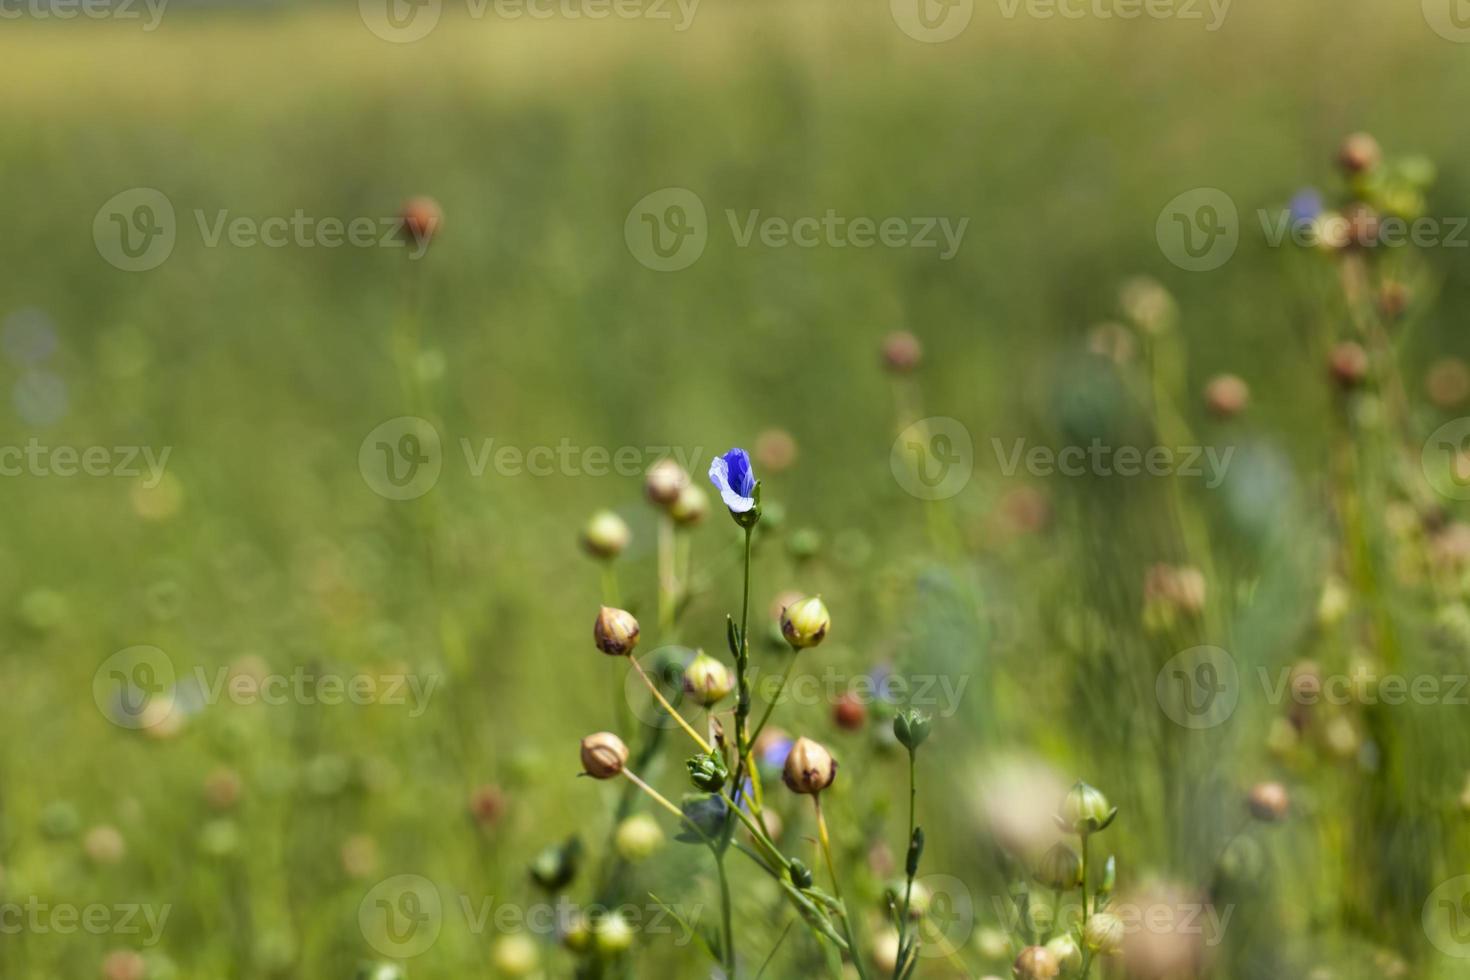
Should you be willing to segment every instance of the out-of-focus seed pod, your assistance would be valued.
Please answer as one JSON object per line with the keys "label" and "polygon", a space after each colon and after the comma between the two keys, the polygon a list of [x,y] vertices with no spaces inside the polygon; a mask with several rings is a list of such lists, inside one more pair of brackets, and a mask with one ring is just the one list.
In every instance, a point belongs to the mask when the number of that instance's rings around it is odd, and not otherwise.
{"label": "out-of-focus seed pod", "polygon": [[681,490],[678,497],[669,509],[670,516],[680,527],[691,527],[701,522],[709,511],[709,498],[705,490],[697,485],[690,483]]}
{"label": "out-of-focus seed pod", "polygon": [[523,934],[515,933],[500,937],[493,948],[492,957],[493,965],[498,972],[509,977],[525,977],[530,975],[537,969],[539,954],[533,939]]}
{"label": "out-of-focus seed pod", "polygon": [[645,860],[658,850],[664,840],[664,834],[656,820],[645,814],[636,814],[620,822],[615,833],[614,841],[617,852],[624,860],[632,862]]}
{"label": "out-of-focus seed pod", "polygon": [[505,795],[497,785],[486,784],[478,787],[472,791],[469,802],[469,810],[474,821],[482,826],[489,826],[497,822],[504,812],[506,804]]}
{"label": "out-of-focus seed pod", "polygon": [[110,825],[100,825],[89,829],[83,840],[83,849],[89,860],[98,865],[110,865],[118,863],[126,855],[126,843],[120,831]]}
{"label": "out-of-focus seed pod", "polygon": [[1081,969],[1083,958],[1082,951],[1077,942],[1069,933],[1052,938],[1046,945],[1046,949],[1057,961],[1065,972],[1072,973]]}
{"label": "out-of-focus seed pod", "polygon": [[1060,964],[1057,959],[1047,948],[1040,946],[1033,946],[1023,949],[1014,962],[1012,972],[1015,980],[1051,980],[1060,974]]}
{"label": "out-of-focus seed pod", "polygon": [[922,346],[918,338],[908,331],[893,331],[883,339],[881,350],[883,363],[889,371],[898,374],[907,374],[916,369],[922,361]]}
{"label": "out-of-focus seed pod", "polygon": [[1080,857],[1067,843],[1059,842],[1043,854],[1037,865],[1035,874],[1038,881],[1054,890],[1069,891],[1080,886],[1082,882],[1082,866]]}
{"label": "out-of-focus seed pod", "polygon": [[1433,364],[1426,375],[1425,386],[1428,397],[1435,406],[1442,409],[1451,409],[1463,404],[1470,395],[1470,368],[1459,358],[1442,358]]}
{"label": "out-of-focus seed pod", "polygon": [[688,472],[672,459],[664,458],[657,461],[650,467],[645,476],[644,491],[649,501],[661,507],[671,507],[677,500],[684,487],[691,485]]}
{"label": "out-of-focus seed pod", "polygon": [[1222,374],[1212,379],[1207,385],[1205,391],[1206,402],[1211,412],[1219,418],[1226,419],[1237,416],[1247,407],[1249,400],[1249,387],[1241,378],[1232,374]]}
{"label": "out-of-focus seed pod", "polygon": [[781,429],[768,429],[758,435],[755,442],[754,455],[755,460],[763,472],[778,473],[790,468],[796,460],[798,453],[797,443],[791,434]]}
{"label": "out-of-focus seed pod", "polygon": [[442,209],[436,200],[427,196],[416,196],[406,201],[400,210],[400,223],[403,234],[412,241],[419,243],[427,243],[437,236],[444,220]]}
{"label": "out-of-focus seed pod", "polygon": [[631,532],[625,521],[615,513],[609,510],[600,510],[592,515],[583,531],[582,542],[586,552],[602,560],[615,558],[622,553],[631,541]]}
{"label": "out-of-focus seed pod", "polygon": [[1283,784],[1273,781],[1256,784],[1249,792],[1247,802],[1251,813],[1258,820],[1265,822],[1279,822],[1285,818],[1289,809],[1290,801],[1288,792]]}
{"label": "out-of-focus seed pod", "polygon": [[840,728],[847,731],[858,731],[864,727],[867,717],[867,707],[857,695],[850,692],[841,696],[833,706],[833,716],[835,724]]}
{"label": "out-of-focus seed pod", "polygon": [[1366,132],[1356,132],[1345,138],[1338,151],[1338,163],[1349,175],[1356,175],[1375,169],[1382,160],[1382,151],[1376,139]]}
{"label": "out-of-focus seed pod", "polygon": [[632,946],[634,938],[633,929],[622,915],[615,911],[609,911],[597,919],[593,926],[593,936],[595,948],[600,955],[611,957],[627,951]]}
{"label": "out-of-focus seed pod", "polygon": [[1083,932],[1084,944],[1093,951],[1105,955],[1115,954],[1121,949],[1125,935],[1125,925],[1118,916],[1105,912],[1099,912],[1091,916]]}
{"label": "out-of-focus seed pod", "polygon": [[1329,356],[1329,369],[1331,376],[1341,389],[1350,390],[1361,386],[1368,376],[1369,360],[1367,353],[1359,343],[1347,341],[1335,345]]}

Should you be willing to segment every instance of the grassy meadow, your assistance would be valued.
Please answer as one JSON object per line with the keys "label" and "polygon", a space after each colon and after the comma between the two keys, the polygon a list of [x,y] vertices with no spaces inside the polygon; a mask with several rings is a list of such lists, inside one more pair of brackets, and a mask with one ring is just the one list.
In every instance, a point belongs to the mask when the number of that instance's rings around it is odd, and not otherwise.
{"label": "grassy meadow", "polygon": [[[733,937],[735,977],[893,976],[884,888],[905,878],[910,757],[889,733],[894,713],[911,706],[934,717],[915,764],[925,892],[915,978],[1051,977],[1017,956],[1068,931],[1032,864],[1058,833],[1049,816],[1079,778],[1103,791],[1119,815],[1095,840],[1082,894],[1095,896],[1114,857],[1117,909],[1165,910],[1166,927],[1130,929],[1121,953],[1062,962],[1060,976],[1160,980],[1452,980],[1470,959],[1470,690],[1470,552],[1463,436],[1433,434],[1470,412],[1470,262],[1470,133],[1456,115],[1470,81],[1470,47],[1437,35],[1416,2],[1236,3],[1213,32],[1201,20],[1039,17],[980,2],[960,36],[934,45],[907,36],[883,2],[703,2],[691,18],[508,19],[447,2],[436,29],[412,44],[377,37],[352,4],[168,9],[152,32],[129,20],[8,16],[0,33],[0,177],[7,221],[0,243],[0,529],[0,978],[178,980],[728,977],[720,936]],[[694,648],[732,664],[725,615],[741,620],[743,536],[705,477],[712,458],[737,445],[753,452],[764,514],[753,535],[748,635],[757,714],[793,656],[798,679],[771,724],[829,747],[841,774],[821,796],[855,953],[842,957],[757,864],[729,849],[730,930],[710,849],[676,841],[681,821],[626,785],[579,777],[578,741],[602,729],[627,739],[640,777],[680,804],[691,743],[659,718],[636,674],[591,642],[601,604],[636,615],[648,668],[674,676]],[[1365,130],[1405,175],[1436,169],[1409,211],[1437,219],[1435,241],[1360,250],[1273,245],[1263,224],[1306,186],[1340,202],[1382,191],[1341,175],[1339,143]],[[1217,188],[1238,208],[1238,248],[1216,268],[1190,272],[1173,259],[1161,210],[1196,188]],[[639,201],[681,187],[706,210],[703,251],[686,267],[659,272],[636,240]],[[779,846],[831,886],[810,801],[781,787],[780,758],[759,767]],[[931,228],[936,247],[841,245],[828,225],[809,248],[760,227],[832,215]],[[709,515],[678,532],[644,496],[643,471],[669,453],[709,492]],[[1097,445],[1177,449],[1204,473],[1061,472],[1060,451]],[[249,229],[298,214],[370,226],[363,246],[257,242]],[[629,948],[569,943],[565,915],[600,903],[641,909]],[[830,638],[792,654],[775,621],[793,589],[830,608]],[[170,254],[137,272],[102,240],[161,221],[159,195],[172,209]],[[583,527],[601,509],[625,521],[632,541],[607,563],[585,553]],[[422,194],[443,209],[425,249],[397,234],[400,206]],[[912,471],[946,459],[961,432],[971,448],[937,500]],[[921,363],[901,371],[879,354],[897,330],[922,343]],[[1225,716],[1191,713],[1191,681],[1227,696]],[[432,486],[397,484],[393,468],[425,452]],[[631,812],[658,822],[658,846],[614,831]],[[1211,380],[1229,374],[1249,385],[1248,404],[1223,404]],[[556,879],[573,834],[581,841],[575,876]]]}

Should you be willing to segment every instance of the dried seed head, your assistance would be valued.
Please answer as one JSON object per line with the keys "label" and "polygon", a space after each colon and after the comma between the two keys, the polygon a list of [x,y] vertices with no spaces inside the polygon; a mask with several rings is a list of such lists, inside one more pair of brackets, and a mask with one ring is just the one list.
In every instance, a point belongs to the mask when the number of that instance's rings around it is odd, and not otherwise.
{"label": "dried seed head", "polygon": [[797,601],[786,607],[781,614],[781,627],[783,636],[794,649],[810,648],[822,642],[830,628],[831,622],[830,615],[820,597],[809,597]]}
{"label": "dried seed head", "polygon": [[861,698],[850,692],[842,695],[835,703],[833,709],[833,715],[834,721],[839,728],[848,731],[857,731],[862,729],[867,719],[867,709]]}
{"label": "dried seed head", "polygon": [[815,741],[802,737],[797,740],[787,757],[783,772],[783,779],[788,788],[794,792],[807,795],[817,795],[830,786],[835,779],[837,764],[827,749]]}
{"label": "dried seed head", "polygon": [[691,484],[689,474],[674,460],[667,458],[661,458],[650,467],[645,476],[644,487],[645,494],[652,503],[664,507],[670,507],[677,501],[682,490]]}
{"label": "dried seed head", "polygon": [[594,625],[594,637],[597,648],[606,654],[614,656],[629,655],[637,644],[640,632],[638,620],[625,610],[602,606]]}
{"label": "dried seed head", "polygon": [[609,510],[600,510],[592,515],[583,532],[582,542],[585,549],[596,558],[609,559],[617,557],[627,546],[631,539],[631,532],[625,521],[615,513]]}
{"label": "dried seed head", "polygon": [[585,773],[597,779],[603,780],[613,778],[621,774],[626,764],[629,754],[628,748],[618,736],[609,732],[598,732],[584,738],[581,743],[581,760]]}

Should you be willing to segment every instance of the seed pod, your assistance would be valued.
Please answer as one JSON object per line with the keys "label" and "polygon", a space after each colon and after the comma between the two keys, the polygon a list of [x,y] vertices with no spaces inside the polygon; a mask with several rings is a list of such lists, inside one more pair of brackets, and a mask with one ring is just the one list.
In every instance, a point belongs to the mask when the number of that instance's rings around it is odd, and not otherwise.
{"label": "seed pod", "polygon": [[1116,816],[1118,809],[1110,806],[1106,797],[1097,789],[1079,780],[1069,792],[1064,800],[1057,822],[1065,830],[1080,834],[1096,833],[1107,828]]}
{"label": "seed pod", "polygon": [[645,474],[644,491],[650,502],[662,507],[669,507],[677,501],[683,489],[690,484],[689,474],[672,459],[664,458],[654,463]]}
{"label": "seed pod", "polygon": [[1115,915],[1105,912],[1097,912],[1090,918],[1083,932],[1084,944],[1095,952],[1107,955],[1115,954],[1121,949],[1125,934],[1125,926],[1122,920]]}
{"label": "seed pod", "polygon": [[621,774],[626,764],[629,754],[628,748],[618,736],[609,732],[598,732],[584,738],[581,743],[581,760],[585,773],[597,779],[603,780],[613,778]]}
{"label": "seed pod", "polygon": [[1368,355],[1362,346],[1351,340],[1337,345],[1332,349],[1329,358],[1329,367],[1332,378],[1342,389],[1349,390],[1359,387],[1366,379],[1369,367]]}
{"label": "seed pod", "polygon": [[625,521],[615,513],[609,510],[600,510],[592,515],[583,531],[582,542],[586,551],[595,557],[602,559],[611,559],[617,557],[627,546],[631,539],[631,533]]}
{"label": "seed pod", "polygon": [[1016,980],[1051,980],[1060,974],[1060,965],[1055,956],[1043,946],[1033,946],[1023,949],[1014,962],[1012,972]]}
{"label": "seed pod", "polygon": [[700,523],[708,513],[709,505],[709,495],[700,487],[691,483],[683,488],[669,510],[670,515],[680,527],[690,527]]}
{"label": "seed pod", "polygon": [[604,606],[600,610],[594,626],[594,637],[597,648],[606,654],[613,656],[621,656],[630,654],[638,642],[640,631],[638,621],[628,611]]}
{"label": "seed pod", "polygon": [[830,614],[820,597],[809,597],[793,603],[784,609],[781,616],[781,627],[783,636],[792,647],[799,650],[821,644],[831,626]]}
{"label": "seed pod", "polygon": [[1211,379],[1205,390],[1205,398],[1210,411],[1219,418],[1228,419],[1240,414],[1247,406],[1249,399],[1249,389],[1246,383],[1234,374],[1223,374]]}
{"label": "seed pod", "polygon": [[443,218],[442,208],[435,199],[425,196],[418,196],[407,201],[400,210],[400,223],[403,234],[413,242],[424,243],[432,240],[437,234],[442,224]]}
{"label": "seed pod", "polygon": [[783,772],[783,779],[788,788],[794,792],[807,795],[817,795],[830,786],[835,779],[837,762],[823,746],[812,740],[802,737],[797,740],[787,758]]}
{"label": "seed pod", "polygon": [[1039,861],[1036,870],[1036,877],[1039,882],[1051,888],[1066,891],[1076,888],[1082,883],[1082,866],[1080,857],[1071,847],[1064,843],[1058,843],[1044,853]]}
{"label": "seed pod", "polygon": [[919,340],[909,331],[894,331],[884,338],[882,344],[882,359],[887,369],[896,374],[907,374],[916,369],[922,361],[922,346]]}
{"label": "seed pod", "polygon": [[1339,148],[1338,162],[1347,173],[1356,175],[1376,168],[1382,159],[1381,148],[1374,137],[1364,131],[1347,136]]}
{"label": "seed pod", "polygon": [[1251,788],[1247,801],[1250,811],[1255,818],[1263,822],[1278,822],[1284,819],[1288,813],[1290,802],[1289,795],[1284,785],[1275,781],[1259,783]]}
{"label": "seed pod", "polygon": [[700,650],[686,668],[683,677],[684,690],[704,707],[711,707],[729,695],[734,687],[734,679],[729,669],[721,662]]}

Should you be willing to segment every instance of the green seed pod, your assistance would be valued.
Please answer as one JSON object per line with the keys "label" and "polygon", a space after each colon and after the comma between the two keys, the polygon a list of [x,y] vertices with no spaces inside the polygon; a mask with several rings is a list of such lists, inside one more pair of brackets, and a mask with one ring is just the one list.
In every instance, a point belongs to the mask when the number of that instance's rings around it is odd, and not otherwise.
{"label": "green seed pod", "polygon": [[692,757],[686,761],[691,780],[695,787],[709,793],[717,793],[725,784],[729,777],[728,768],[723,758],[716,751],[709,754],[702,754]]}
{"label": "green seed pod", "polygon": [[893,723],[893,733],[898,742],[911,752],[915,751],[929,736],[932,724],[929,716],[911,709],[896,714]]}
{"label": "green seed pod", "polygon": [[811,887],[814,881],[813,872],[799,859],[791,859],[789,874],[793,885],[799,889],[803,889]]}
{"label": "green seed pod", "polygon": [[1108,800],[1099,790],[1079,780],[1065,798],[1057,818],[1058,825],[1064,830],[1079,834],[1097,833],[1107,828],[1117,815],[1117,809],[1110,806]]}
{"label": "green seed pod", "polygon": [[1082,864],[1080,856],[1066,843],[1058,843],[1042,855],[1035,870],[1035,877],[1042,884],[1055,890],[1068,891],[1082,885]]}

